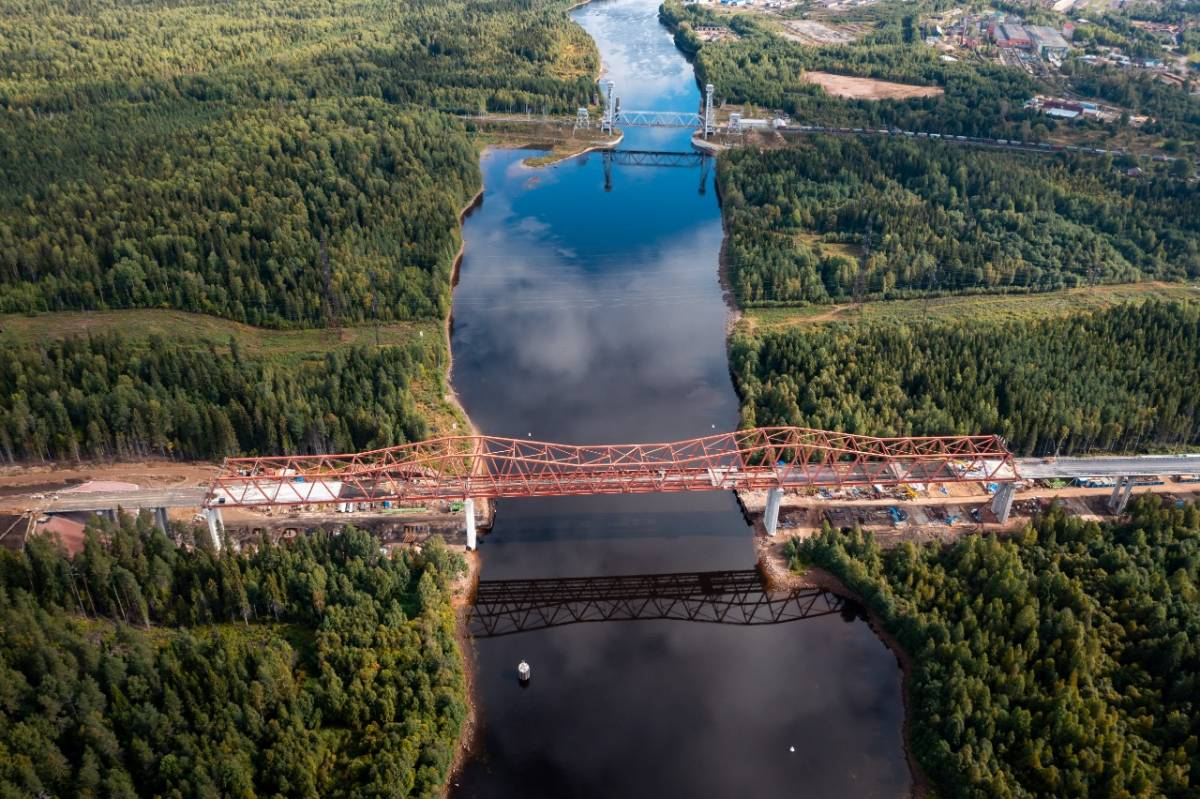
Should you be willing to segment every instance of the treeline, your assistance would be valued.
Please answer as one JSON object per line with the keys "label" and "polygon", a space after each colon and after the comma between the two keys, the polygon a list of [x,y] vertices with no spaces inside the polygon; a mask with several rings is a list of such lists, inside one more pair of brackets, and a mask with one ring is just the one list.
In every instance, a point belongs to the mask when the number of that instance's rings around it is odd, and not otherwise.
{"label": "treeline", "polygon": [[1032,156],[983,152],[944,144],[887,138],[860,139],[816,136],[790,148],[770,151],[732,150],[721,158],[719,173],[724,211],[731,231],[726,262],[736,298],[744,305],[947,294],[977,291],[1040,291],[1106,282],[1129,282],[1149,277],[1174,280],[1200,277],[1200,196],[1189,183],[1158,176],[1129,177],[1112,159]]}
{"label": "treeline", "polygon": [[814,565],[830,571],[864,599],[911,657],[911,741],[913,752],[940,797],[1080,796],[1195,797],[1200,780],[1200,512],[1196,505],[1178,508],[1149,495],[1134,503],[1129,521],[1099,525],[1054,509],[1015,539],[969,536],[948,547],[903,545],[884,551],[860,532],[844,535],[827,529],[820,536],[787,545],[795,567]]}
{"label": "treeline", "polygon": [[0,312],[169,306],[272,327],[324,326],[373,319],[444,318],[448,312],[451,259],[457,247],[456,214],[480,185],[476,149],[462,124],[444,113],[534,109],[565,113],[592,100],[596,53],[583,31],[562,13],[567,0],[419,3],[241,0],[209,9],[166,2],[11,0],[0,19]]}
{"label": "treeline", "polygon": [[243,352],[235,339],[224,345],[199,345],[153,336],[142,345],[116,333],[42,341],[3,340],[7,357],[0,359],[0,455],[4,460],[101,459],[170,456],[189,458],[217,458],[238,453],[324,453],[381,447],[426,438],[430,430],[416,403],[419,382],[440,402],[446,355],[440,342],[419,339],[409,344],[378,347],[357,346],[335,349],[313,360],[294,362]]}
{"label": "treeline", "polygon": [[465,684],[447,583],[462,562],[435,542],[421,554],[382,555],[374,537],[352,528],[337,536],[320,532],[277,546],[264,541],[252,552],[215,554],[206,547],[178,548],[144,516],[88,530],[83,552],[70,559],[51,539],[34,538],[22,554],[0,549],[0,793],[7,796],[345,796],[440,796],[466,712]]}
{"label": "treeline", "polygon": [[742,401],[742,426],[794,425],[886,436],[998,433],[1020,455],[1065,455],[1094,451],[1123,451],[1200,444],[1200,308],[1196,304],[1148,302],[1119,306],[1095,313],[1003,322],[969,314],[947,321],[813,324],[755,334],[736,333],[731,340],[730,366]]}
{"label": "treeline", "polygon": [[[699,5],[685,5],[669,0],[659,9],[662,20],[676,31],[676,43],[693,55],[699,82],[713,82],[719,100],[737,103],[748,103],[784,111],[802,123],[899,128],[952,134],[1014,138],[1043,138],[1057,126],[1054,121],[1023,109],[1024,102],[1040,91],[1040,85],[1023,71],[970,61],[945,62],[920,40],[917,10],[910,5],[893,13],[877,8],[877,26],[860,40],[847,45],[808,47],[787,40],[769,31],[766,24],[747,14],[730,17]],[[827,94],[821,87],[803,80],[805,71],[820,71],[944,88],[944,95],[900,100],[848,100]],[[742,37],[738,40],[704,45],[692,30],[699,25],[730,26]]]}

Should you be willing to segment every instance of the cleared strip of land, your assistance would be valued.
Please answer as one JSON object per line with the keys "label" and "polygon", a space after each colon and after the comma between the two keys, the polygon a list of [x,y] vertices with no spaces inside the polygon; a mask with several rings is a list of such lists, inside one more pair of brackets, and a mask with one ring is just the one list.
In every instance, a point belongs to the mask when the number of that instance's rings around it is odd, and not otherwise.
{"label": "cleared strip of land", "polygon": [[982,321],[996,321],[1058,316],[1084,311],[1095,311],[1126,303],[1149,300],[1200,301],[1200,285],[1157,282],[1143,282],[1070,289],[1056,292],[1027,294],[957,296],[941,298],[881,301],[857,305],[812,305],[796,307],[752,309],[744,311],[741,324],[747,331],[834,322],[881,321],[905,321],[970,317]]}
{"label": "cleared strip of land", "polygon": [[246,353],[276,357],[315,357],[337,348],[358,344],[387,346],[406,344],[416,338],[428,338],[431,343],[441,340],[443,325],[438,321],[395,322],[372,326],[287,330],[259,328],[203,314],[157,309],[134,309],[110,311],[73,311],[53,312],[27,316],[18,314],[0,315],[0,335],[14,335],[18,340],[62,338],[74,335],[98,334],[119,331],[124,338],[137,341],[156,335],[176,341],[185,341],[203,344],[211,342],[223,347],[232,336]]}
{"label": "cleared strip of land", "polygon": [[878,100],[936,96],[945,93],[941,87],[906,84],[868,78],[853,77],[816,71],[807,71],[802,75],[805,81],[821,86],[828,94],[849,99]]}
{"label": "cleared strip of land", "polygon": [[287,330],[265,329],[202,314],[160,309],[132,309],[113,311],[63,311],[28,316],[16,314],[0,315],[0,347],[7,340],[21,342],[117,332],[127,341],[144,341],[156,335],[174,342],[194,343],[196,347],[214,346],[224,353],[232,337],[245,356],[265,358],[275,363],[300,368],[319,366],[326,353],[354,346],[405,346],[419,340],[421,346],[438,350],[432,362],[444,364],[435,373],[423,369],[413,375],[411,389],[416,406],[435,434],[467,430],[467,419],[458,409],[440,377],[449,363],[443,323],[435,320],[387,323],[374,326]]}

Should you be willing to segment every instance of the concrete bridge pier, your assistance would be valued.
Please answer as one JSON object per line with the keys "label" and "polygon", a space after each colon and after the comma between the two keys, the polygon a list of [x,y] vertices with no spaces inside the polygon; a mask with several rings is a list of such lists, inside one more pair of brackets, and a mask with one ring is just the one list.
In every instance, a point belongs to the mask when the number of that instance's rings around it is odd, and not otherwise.
{"label": "concrete bridge pier", "polygon": [[477,540],[474,499],[466,499],[463,504],[466,533],[466,549],[473,551],[477,548]]}
{"label": "concrete bridge pier", "polygon": [[220,509],[216,508],[205,508],[205,514],[211,541],[214,548],[218,553],[222,547],[222,534],[224,530],[223,521]]}
{"label": "concrete bridge pier", "polygon": [[764,515],[764,526],[768,536],[774,536],[778,525],[779,514],[783,495],[783,488],[775,487],[777,488],[771,488],[768,492],[766,509]]}
{"label": "concrete bridge pier", "polygon": [[156,525],[164,534],[169,533],[167,511],[165,507],[157,507],[153,509],[154,518]]}
{"label": "concrete bridge pier", "polygon": [[1009,517],[1015,495],[1015,484],[1011,483],[1003,483],[999,487],[991,502],[991,508],[999,523],[1004,525]]}
{"label": "concrete bridge pier", "polygon": [[1115,514],[1119,514],[1123,513],[1131,496],[1133,488],[1134,482],[1133,477],[1118,477],[1112,493],[1108,502],[1108,506],[1110,511]]}

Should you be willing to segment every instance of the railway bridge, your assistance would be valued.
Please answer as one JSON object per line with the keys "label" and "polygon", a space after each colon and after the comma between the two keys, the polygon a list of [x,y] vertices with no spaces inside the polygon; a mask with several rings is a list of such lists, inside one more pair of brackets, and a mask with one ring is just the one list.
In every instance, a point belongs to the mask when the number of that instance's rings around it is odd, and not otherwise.
{"label": "railway bridge", "polygon": [[204,502],[216,538],[220,508],[390,502],[463,501],[469,548],[475,548],[474,500],[495,498],[758,489],[770,492],[764,526],[774,535],[784,489],[809,487],[890,486],[919,483],[978,482],[1012,483],[1020,478],[1012,456],[999,436],[961,436],[882,438],[795,427],[761,427],[669,443],[573,445],[480,435],[446,437],[354,454],[236,458],[226,459],[211,485]]}
{"label": "railway bridge", "polygon": [[476,546],[474,501],[487,498],[763,489],[769,494],[763,522],[768,534],[774,535],[785,489],[984,482],[997,484],[991,507],[1000,523],[1007,521],[1019,480],[1099,478],[1114,484],[1108,507],[1116,514],[1123,510],[1140,478],[1199,473],[1200,455],[1179,455],[1058,458],[1014,458],[999,436],[874,437],[796,427],[760,427],[668,443],[575,445],[479,435],[445,437],[359,453],[237,458],[226,459],[208,486],[56,494],[41,501],[37,513],[112,512],[119,508],[153,510],[162,527],[166,525],[165,508],[203,508],[215,545],[220,546],[223,507],[264,508],[287,506],[462,501],[469,547]]}
{"label": "railway bridge", "polygon": [[1181,474],[1200,470],[1200,457],[1182,456],[1016,459],[999,436],[876,437],[797,427],[758,427],[668,443],[576,445],[480,435],[445,437],[358,453],[237,458],[226,459],[202,499],[214,539],[219,538],[221,508],[396,502],[462,501],[469,549],[476,546],[474,500],[520,497],[752,490],[769,492],[763,525],[770,536],[775,532],[785,489],[985,482],[998,485],[991,506],[1000,522],[1008,520],[1017,482],[1023,479],[1100,477],[1117,479],[1109,505],[1115,513],[1124,509],[1136,482],[1132,476]]}

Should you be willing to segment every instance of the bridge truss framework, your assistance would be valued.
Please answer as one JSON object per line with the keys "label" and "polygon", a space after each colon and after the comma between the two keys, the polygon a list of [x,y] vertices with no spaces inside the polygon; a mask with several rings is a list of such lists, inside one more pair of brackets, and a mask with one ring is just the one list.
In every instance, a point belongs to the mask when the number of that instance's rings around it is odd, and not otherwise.
{"label": "bridge truss framework", "polygon": [[486,498],[641,493],[963,482],[1004,482],[1019,479],[1012,456],[998,436],[880,438],[795,427],[752,428],[671,443],[572,445],[479,435],[442,438],[354,454],[227,458],[210,486],[206,506],[249,507],[357,502],[462,500]]}

